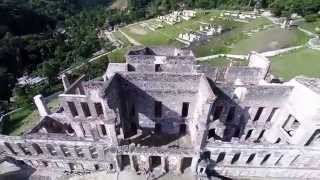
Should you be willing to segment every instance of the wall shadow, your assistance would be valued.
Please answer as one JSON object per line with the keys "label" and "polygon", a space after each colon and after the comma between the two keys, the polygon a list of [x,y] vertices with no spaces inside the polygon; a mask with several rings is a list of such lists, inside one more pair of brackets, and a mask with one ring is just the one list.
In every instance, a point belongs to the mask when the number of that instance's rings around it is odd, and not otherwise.
{"label": "wall shadow", "polygon": [[[230,91],[235,89],[231,88],[226,91],[223,91],[217,84],[210,79],[208,79],[210,85],[214,93],[217,97],[216,101],[214,102],[213,107],[210,113],[209,124],[211,127],[211,129],[208,129],[209,138],[213,138],[215,140],[219,140],[223,141],[230,142],[232,138],[239,138],[244,135],[245,131],[244,131],[250,119],[250,115],[248,111],[249,109],[245,107],[240,106],[239,103],[240,100],[235,96],[233,96],[233,92]],[[215,131],[217,127],[223,123],[225,129],[223,133],[218,135]],[[225,117],[222,117],[226,107],[230,107]],[[229,94],[224,93],[228,92]]]}
{"label": "wall shadow", "polygon": [[26,164],[22,161],[20,161],[10,157],[7,157],[0,161],[0,163],[1,163],[5,161],[9,162],[9,163],[13,164],[19,168],[20,168],[20,170],[7,172],[2,174],[0,174],[0,179],[3,180],[16,180],[28,179],[32,176],[31,175],[37,170]]}
{"label": "wall shadow", "polygon": [[[154,102],[162,100],[156,99],[149,94],[144,90],[131,82],[121,75],[120,74],[116,74],[113,80],[117,82],[117,86],[120,103],[120,108],[115,105],[111,103],[109,105],[111,109],[115,109],[119,108],[120,119],[122,119],[121,126],[123,130],[125,138],[124,144],[136,143],[141,145],[148,146],[159,146],[168,145],[178,140],[187,134],[188,130],[186,130],[186,133],[177,133],[171,134],[165,133],[165,131],[176,130],[180,128],[180,124],[189,126],[188,125],[184,118],[181,116],[181,112],[177,112],[167,107],[165,103],[162,103],[162,117],[155,117],[154,112]],[[157,127],[154,127],[154,124],[159,125],[160,130],[157,131]],[[141,121],[145,124],[141,128]],[[146,108],[142,108],[143,105]],[[168,93],[166,92],[160,92],[163,93]],[[182,102],[181,107],[182,109]]]}

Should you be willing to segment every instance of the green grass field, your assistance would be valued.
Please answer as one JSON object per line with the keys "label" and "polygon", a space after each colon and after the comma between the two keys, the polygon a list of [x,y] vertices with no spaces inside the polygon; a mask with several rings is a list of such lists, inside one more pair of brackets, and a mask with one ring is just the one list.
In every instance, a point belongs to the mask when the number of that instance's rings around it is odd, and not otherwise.
{"label": "green grass field", "polygon": [[130,47],[125,47],[127,48],[122,48],[115,51],[109,54],[108,57],[110,61],[110,62],[117,63],[125,62],[125,57],[124,57],[126,52],[127,52]]}
{"label": "green grass field", "polygon": [[311,77],[316,77],[320,78],[320,51],[305,48],[288,53],[271,58],[272,63],[271,66],[272,73],[283,78],[284,80],[288,80],[294,77],[299,75],[303,75]]}
{"label": "green grass field", "polygon": [[255,33],[252,37],[249,37],[241,40],[234,44],[233,45],[231,52],[231,54],[247,54],[251,51],[262,52],[270,51],[284,48],[301,45],[306,43],[309,39],[309,37],[302,32],[297,29],[290,30],[282,29],[278,27],[274,28],[273,28]]}
{"label": "green grass field", "polygon": [[[272,27],[273,25],[268,19],[261,17],[251,21],[249,23],[239,22],[227,19],[221,19],[217,17],[221,11],[216,10],[207,12],[207,14],[198,14],[197,17],[187,21],[183,21],[174,25],[170,25],[163,23],[164,27],[155,31],[152,31],[145,27],[142,27],[141,24],[150,23],[148,24],[159,23],[154,19],[145,21],[132,25],[127,26],[122,29],[125,33],[139,42],[146,46],[167,45],[179,47],[185,46],[174,39],[182,32],[187,32],[191,30],[195,31],[199,30],[201,23],[206,23],[223,25],[224,28],[231,30],[219,36],[214,37],[205,42],[198,43],[191,46],[191,48],[196,56],[196,57],[200,57],[223,53],[240,54],[247,54],[251,51],[263,52],[273,50],[295,46],[304,44],[308,41],[308,37],[303,33],[296,29],[292,30],[284,30],[277,27]],[[247,33],[251,33],[251,36],[248,36]]]}
{"label": "green grass field", "polygon": [[[320,28],[320,18],[318,18],[318,20],[314,22],[304,22],[301,26],[301,27],[306,29],[312,32],[317,33],[316,30],[316,28]],[[318,33],[320,33],[319,31]]]}
{"label": "green grass field", "polygon": [[[40,120],[39,112],[35,109],[30,108],[26,108],[18,111],[10,115],[10,116],[9,120],[4,123],[4,130],[3,134],[14,135],[20,135],[24,132],[30,129],[38,124]],[[58,110],[59,104],[58,98],[55,98],[48,103],[48,106],[51,111],[52,112],[56,112],[54,111]]]}

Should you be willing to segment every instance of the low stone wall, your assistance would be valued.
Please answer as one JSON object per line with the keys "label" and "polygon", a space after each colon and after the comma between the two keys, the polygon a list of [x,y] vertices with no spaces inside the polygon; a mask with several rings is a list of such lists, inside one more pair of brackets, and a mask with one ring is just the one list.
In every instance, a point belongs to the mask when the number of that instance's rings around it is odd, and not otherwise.
{"label": "low stone wall", "polygon": [[287,53],[287,52],[299,49],[305,46],[295,46],[293,47],[287,48],[271,51],[269,51],[261,53],[261,55],[265,56],[266,57],[272,57],[283,53]]}
{"label": "low stone wall", "polygon": [[238,59],[246,59],[249,57],[246,55],[241,55],[225,54],[217,54],[215,55],[208,56],[204,57],[202,57],[195,59],[198,61],[203,61],[211,59],[213,59],[221,57],[233,58]]}

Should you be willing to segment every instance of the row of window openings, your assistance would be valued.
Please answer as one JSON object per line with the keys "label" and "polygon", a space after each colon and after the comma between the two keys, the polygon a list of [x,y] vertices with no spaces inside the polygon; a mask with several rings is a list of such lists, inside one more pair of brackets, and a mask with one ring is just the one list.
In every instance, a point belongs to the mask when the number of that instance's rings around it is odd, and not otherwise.
{"label": "row of window openings", "polygon": [[[218,139],[217,137],[219,136],[216,134],[216,130],[214,129],[210,129],[208,132],[208,139],[215,138],[213,139]],[[255,131],[255,129],[250,129],[245,136],[245,140],[248,140],[252,135],[253,131]],[[260,141],[263,136],[264,136],[265,130],[264,128],[260,133],[256,140],[254,141]],[[240,133],[240,129],[237,129],[233,135],[232,137],[240,138],[241,134]]]}
{"label": "row of window openings", "polygon": [[[225,152],[220,152],[218,156],[216,162],[219,163],[223,162],[225,158],[226,154]],[[245,163],[249,165],[250,164],[253,162],[256,156],[256,153],[252,153],[254,154],[251,154],[245,162]],[[271,156],[271,154],[266,154],[263,159],[259,162],[256,164],[263,165],[268,161]],[[240,158],[241,154],[240,152],[234,155],[231,161],[231,164],[235,164]],[[274,161],[274,164],[275,166],[280,164],[280,162],[284,155],[281,155],[277,161]],[[297,156],[296,158],[292,160],[291,164],[299,157]]]}
{"label": "row of window openings", "polygon": [[[98,131],[101,137],[107,136],[107,132],[106,128],[104,124],[101,124],[97,125],[97,129],[98,128],[101,130],[99,131]],[[84,135],[84,136],[88,136],[87,132],[88,133],[91,133],[91,130],[89,130],[89,132],[86,131],[83,125],[80,125],[81,128]]]}
{"label": "row of window openings", "polygon": [[[155,101],[154,112],[155,117],[162,117],[162,102],[160,101]],[[187,117],[189,112],[188,113],[189,109],[189,103],[187,102],[183,102],[182,106],[181,117],[185,117],[183,118]]]}
{"label": "row of window openings", "polygon": [[[80,102],[81,107],[85,117],[90,117],[91,115],[91,113],[88,103],[84,102]],[[75,117],[79,116],[79,114],[74,102],[67,102],[68,105],[70,109],[72,116]],[[95,111],[96,109],[97,116],[103,115],[103,109],[101,103],[94,103]]]}
{"label": "row of window openings", "polygon": [[[219,118],[221,118],[220,117],[224,110],[228,110],[227,116],[226,117],[226,121],[229,122],[233,121],[233,120],[235,116],[236,108],[237,107],[233,106],[228,109],[225,109],[228,107],[218,106],[217,106],[214,111],[213,116],[210,117],[211,120],[215,120]],[[254,123],[255,122],[259,120],[262,113],[265,107],[259,107],[253,119]],[[275,113],[278,109],[279,108],[273,108],[269,116],[266,121],[267,122],[271,121]],[[245,110],[245,111],[247,114],[250,108],[250,107],[246,107]],[[240,118],[244,118],[244,116],[242,113]]]}
{"label": "row of window openings", "polygon": [[[154,71],[157,72],[162,72],[161,65],[162,64],[155,64],[154,67]],[[128,71],[132,72],[136,70],[135,69],[133,66],[129,65],[128,67]]]}
{"label": "row of window openings", "polygon": [[[77,167],[81,166],[80,167],[80,169],[84,169],[82,164],[80,164],[68,163],[68,165],[71,171],[73,171],[77,169]],[[49,163],[48,161],[38,161],[37,164],[40,164],[40,162],[43,166],[48,167]],[[94,164],[94,169],[96,170],[100,170],[100,166],[98,164]],[[62,166],[56,162],[55,161],[55,166],[58,167],[65,167],[63,166]],[[113,168],[113,164],[110,164],[109,167],[110,170],[114,169]],[[29,161],[30,164],[35,164],[31,161]]]}
{"label": "row of window openings", "polygon": [[[31,150],[30,152],[29,148],[19,143],[17,145],[22,151],[25,155],[32,155]],[[47,144],[46,147],[51,155],[54,156],[58,155],[58,154],[55,148],[51,145]],[[98,156],[98,154],[95,147],[91,146],[90,145],[89,150],[90,154],[92,158],[97,158]],[[71,156],[71,154],[69,150],[65,145],[61,145],[60,147],[65,157],[67,157]],[[38,155],[45,153],[43,151],[38,144],[33,144],[30,146],[32,146]],[[84,154],[79,146],[75,146],[75,151],[78,157],[84,157]],[[12,147],[9,143],[4,143],[6,147],[8,147],[12,153],[16,154],[18,153],[14,151]]]}

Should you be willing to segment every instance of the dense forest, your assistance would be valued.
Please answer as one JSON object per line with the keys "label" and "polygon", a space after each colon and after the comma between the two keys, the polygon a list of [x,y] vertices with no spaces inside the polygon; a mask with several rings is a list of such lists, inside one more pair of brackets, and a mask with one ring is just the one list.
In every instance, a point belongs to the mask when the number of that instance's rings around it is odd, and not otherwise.
{"label": "dense forest", "polygon": [[[102,48],[109,50],[113,49],[111,43],[105,42],[101,42],[97,37],[97,28],[112,26],[120,23],[125,24],[167,13],[173,10],[195,8],[210,9],[214,8],[223,9],[239,9],[248,10],[254,7],[269,8],[278,16],[288,16],[292,13],[298,13],[303,16],[310,17],[318,16],[318,12],[320,8],[320,0],[211,0],[127,0],[127,6],[117,9],[110,8],[110,6],[115,0],[0,0],[0,87],[0,98],[1,102],[8,102],[13,92],[17,95],[26,97],[22,100],[18,101],[24,104],[30,103],[32,95],[40,92],[49,94],[57,83],[56,75],[62,70],[73,64],[81,62],[90,57],[94,52],[98,51]],[[33,74],[48,77],[49,83],[42,87],[32,88],[15,88],[16,78],[25,74]],[[0,111],[6,107],[2,104]]]}

